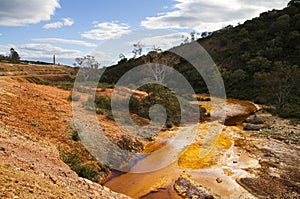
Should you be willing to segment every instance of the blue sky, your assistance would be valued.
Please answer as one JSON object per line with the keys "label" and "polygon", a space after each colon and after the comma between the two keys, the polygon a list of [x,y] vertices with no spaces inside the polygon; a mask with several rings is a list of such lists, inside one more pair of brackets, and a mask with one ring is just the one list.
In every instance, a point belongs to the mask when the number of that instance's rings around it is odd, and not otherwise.
{"label": "blue sky", "polygon": [[130,53],[133,43],[141,41],[146,48],[152,45],[159,46],[166,50],[172,46],[182,42],[182,36],[193,31],[200,32],[216,30],[230,24],[235,25],[257,16],[262,12],[274,9],[280,9],[286,6],[289,0],[230,0],[226,1],[222,0],[113,0],[106,1],[100,0],[28,0],[24,1],[18,0],[0,0],[0,54],[7,55],[12,46],[20,55],[22,59],[47,61],[51,61],[53,54],[55,54],[59,63],[71,65],[76,57],[94,53],[101,65],[106,65],[118,59],[118,54],[122,53],[129,57],[133,55]]}

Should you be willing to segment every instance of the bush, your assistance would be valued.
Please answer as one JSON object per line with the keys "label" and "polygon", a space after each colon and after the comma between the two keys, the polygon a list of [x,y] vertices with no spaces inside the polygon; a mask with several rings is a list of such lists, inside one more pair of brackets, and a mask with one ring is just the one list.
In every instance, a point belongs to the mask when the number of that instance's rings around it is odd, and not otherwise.
{"label": "bush", "polygon": [[72,140],[77,141],[81,140],[80,139],[79,135],[77,131],[75,131],[71,134]]}
{"label": "bush", "polygon": [[[98,109],[99,108],[107,110],[111,110],[111,100],[108,98],[103,96],[97,95],[95,97],[95,105]],[[90,98],[89,100],[91,100]]]}
{"label": "bush", "polygon": [[82,164],[80,159],[77,153],[73,153],[62,151],[61,153],[61,157],[64,162],[75,172],[81,177],[86,178],[92,181],[97,181],[99,177],[99,172],[95,169],[89,165],[85,164]]}
{"label": "bush", "polygon": [[93,181],[97,181],[97,178],[94,177],[97,177],[99,174],[99,172],[95,170],[95,169],[88,165],[84,164],[85,165],[77,165],[74,169],[74,170],[78,175],[79,176],[85,178],[86,178]]}
{"label": "bush", "polygon": [[[196,108],[196,105],[191,105],[187,99],[181,98],[178,99],[174,93],[170,90],[160,85],[146,85],[138,89],[145,91],[150,94],[144,98],[138,99],[132,95],[129,101],[129,109],[130,113],[134,113],[143,118],[149,119],[149,110],[153,105],[158,104],[165,107],[167,115],[166,127],[170,128],[174,125],[178,125],[181,120],[181,111],[185,111],[185,114],[190,114],[190,122],[197,120],[193,114],[194,112],[194,108]],[[108,118],[113,119],[112,115],[111,104],[111,99],[107,97],[96,95],[94,101],[90,97],[85,105],[86,109],[90,110],[94,110],[94,106],[97,114],[105,114]],[[121,97],[117,99],[116,104],[120,107],[124,107],[125,99],[121,98]],[[201,118],[197,118],[202,119],[206,110],[200,106],[200,112]],[[180,108],[180,102],[184,106]],[[206,100],[210,100],[208,97]]]}
{"label": "bush", "polygon": [[80,139],[79,135],[74,123],[71,121],[70,122],[69,120],[68,125],[72,132],[70,135],[71,135],[72,140],[77,141],[81,140]]}
{"label": "bush", "polygon": [[172,128],[172,123],[168,122],[166,124],[166,128]]}
{"label": "bush", "polygon": [[277,115],[283,118],[293,118],[300,119],[300,107],[299,105],[291,104],[287,104],[286,106],[280,109],[276,110]]}
{"label": "bush", "polygon": [[300,106],[295,104],[287,104],[285,107],[281,108],[276,108],[278,109],[272,108],[266,108],[265,110],[272,114],[273,115],[278,115],[279,117],[293,119],[300,120]]}

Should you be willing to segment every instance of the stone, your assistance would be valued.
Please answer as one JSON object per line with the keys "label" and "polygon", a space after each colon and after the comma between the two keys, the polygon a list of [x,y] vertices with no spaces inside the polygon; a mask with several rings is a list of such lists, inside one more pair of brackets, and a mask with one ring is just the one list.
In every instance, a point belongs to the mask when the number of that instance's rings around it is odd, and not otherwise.
{"label": "stone", "polygon": [[264,124],[264,121],[261,119],[254,117],[256,118],[251,119],[247,119],[244,121],[245,123],[256,124]]}
{"label": "stone", "polygon": [[223,170],[224,174],[228,176],[231,176],[235,173],[229,168],[223,168]]}
{"label": "stone", "polygon": [[180,176],[176,181],[174,185],[174,187],[178,194],[185,198],[189,198],[206,199],[214,199],[215,197],[211,194],[209,190],[199,184],[191,179],[185,176]]}
{"label": "stone", "polygon": [[250,124],[246,124],[246,126],[245,124],[243,129],[249,131],[258,131],[263,127],[259,125]]}
{"label": "stone", "polygon": [[216,179],[217,183],[222,183],[223,182],[222,178],[218,178]]}

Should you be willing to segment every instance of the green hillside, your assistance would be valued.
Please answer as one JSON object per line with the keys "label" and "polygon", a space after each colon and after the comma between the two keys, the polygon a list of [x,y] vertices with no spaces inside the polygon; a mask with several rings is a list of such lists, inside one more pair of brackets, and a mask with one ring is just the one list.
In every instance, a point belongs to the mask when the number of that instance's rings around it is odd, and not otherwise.
{"label": "green hillside", "polygon": [[[300,90],[298,89],[300,59],[300,4],[296,1],[292,1],[282,10],[275,10],[263,13],[259,17],[255,18],[235,27],[229,26],[214,32],[210,35],[197,41],[207,50],[217,65],[223,77],[225,84],[227,96],[243,99],[251,100],[276,107],[276,111],[280,116],[296,118],[300,118]],[[196,92],[203,93],[208,92],[204,81],[198,81],[202,78],[188,62],[180,58],[175,59],[171,52],[164,52],[157,55],[153,52],[136,59],[122,60],[116,65],[107,68],[103,76],[102,81],[109,83],[116,83],[121,76],[127,71],[137,66],[149,62],[154,53],[156,62],[165,63],[163,60],[178,60],[171,63],[167,62],[186,77],[194,88]]]}

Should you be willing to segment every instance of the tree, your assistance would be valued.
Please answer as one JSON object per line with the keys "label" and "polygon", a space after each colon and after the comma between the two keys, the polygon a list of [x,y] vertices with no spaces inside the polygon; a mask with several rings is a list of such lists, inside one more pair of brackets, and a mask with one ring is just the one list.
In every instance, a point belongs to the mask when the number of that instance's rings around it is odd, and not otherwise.
{"label": "tree", "polygon": [[210,32],[204,31],[206,32],[202,32],[201,37],[204,38],[208,37],[208,36],[212,35],[212,32]]}
{"label": "tree", "polygon": [[126,59],[125,55],[122,53],[120,54],[119,55],[120,60]]}
{"label": "tree", "polygon": [[119,59],[118,64],[120,64],[126,62],[127,60],[126,56],[122,53],[120,54],[119,55],[120,61]]}
{"label": "tree", "polygon": [[136,58],[136,57],[141,55],[142,53],[142,51],[144,46],[145,45],[141,44],[141,42],[136,42],[138,43],[133,44],[134,49],[132,51],[133,55],[134,53],[134,58]]}
{"label": "tree", "polygon": [[15,63],[19,63],[20,61],[20,57],[18,53],[17,54],[17,50],[16,52],[13,47],[12,49],[11,47],[10,52],[9,58],[10,62]]}
{"label": "tree", "polygon": [[172,70],[171,71],[171,66],[173,66],[178,63],[179,63],[179,58],[176,56],[175,56],[172,54],[167,55],[166,53],[161,53],[162,49],[158,47],[154,47],[153,50],[154,51],[149,52],[146,58],[146,63],[148,64],[148,68],[147,72],[151,72],[149,73],[152,74],[155,80],[156,81],[162,83],[164,82],[166,76],[170,74]]}
{"label": "tree", "polygon": [[279,17],[278,18],[271,26],[271,30],[275,32],[280,32],[287,31],[290,23],[290,16],[288,14],[284,14],[286,15],[283,15]]}
{"label": "tree", "polygon": [[300,5],[300,1],[298,0],[292,0],[288,3],[288,7],[296,5]]}
{"label": "tree", "polygon": [[207,37],[208,33],[206,30],[205,32],[202,32],[201,34],[202,39],[203,38]]}
{"label": "tree", "polygon": [[156,81],[162,83],[164,80],[166,75],[170,70],[171,69],[167,66],[159,63],[159,58],[160,56],[158,52],[157,51],[153,51],[149,53],[149,58],[148,67],[155,80]]}
{"label": "tree", "polygon": [[98,68],[100,64],[98,63],[94,57],[95,56],[88,55],[87,56],[75,58],[76,63],[72,64],[76,67],[78,67],[82,68],[78,74],[78,79],[82,81],[91,81],[98,80],[98,76],[97,76],[99,72]]}
{"label": "tree", "polygon": [[152,51],[155,51],[160,53],[161,51],[162,53],[162,49],[159,47],[155,45],[153,45]]}
{"label": "tree", "polygon": [[200,33],[198,33],[194,32],[196,31],[192,31],[190,34],[191,42],[196,41],[199,34],[200,36]]}
{"label": "tree", "polygon": [[189,37],[184,35],[182,35],[182,44],[186,44],[189,43]]}
{"label": "tree", "polygon": [[79,57],[75,58],[76,63],[73,64],[74,66],[88,68],[94,69],[98,69],[99,65],[100,65],[96,60],[94,56],[88,55],[87,56],[81,57]]}
{"label": "tree", "polygon": [[8,59],[7,58],[7,56],[1,55],[0,53],[0,61]]}
{"label": "tree", "polygon": [[270,72],[266,73],[267,72],[259,72],[255,74],[255,78],[256,82],[260,84],[262,88],[263,89],[261,93],[262,97],[269,101],[270,100],[275,100],[277,103],[277,107],[279,110],[283,108],[288,103],[290,95],[292,94],[293,89],[295,89],[295,87],[296,83],[299,78],[299,67],[295,65],[296,66],[286,66],[281,62],[277,62],[275,68],[275,69]]}
{"label": "tree", "polygon": [[256,72],[261,71],[266,71],[270,70],[271,65],[271,61],[266,58],[262,56],[257,56],[249,60],[246,64],[246,68],[248,71],[249,72],[253,74]]}

